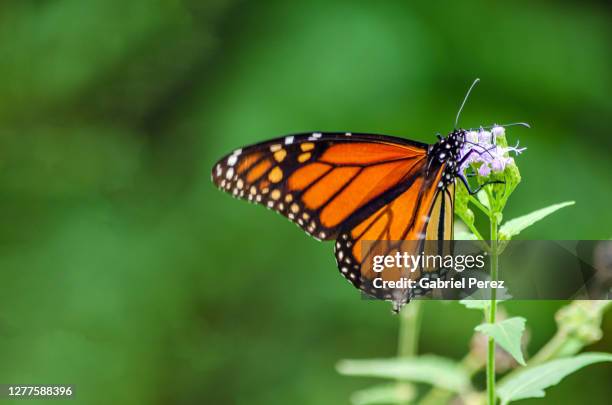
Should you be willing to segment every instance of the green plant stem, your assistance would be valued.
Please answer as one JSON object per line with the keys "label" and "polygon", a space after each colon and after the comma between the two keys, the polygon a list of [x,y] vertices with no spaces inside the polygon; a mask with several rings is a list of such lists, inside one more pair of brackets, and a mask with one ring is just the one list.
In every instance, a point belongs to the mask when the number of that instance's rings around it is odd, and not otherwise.
{"label": "green plant stem", "polygon": [[[412,301],[402,309],[399,315],[400,319],[398,345],[398,358],[406,358],[416,356],[418,351],[418,343],[421,320],[421,302],[417,300]],[[406,381],[398,380],[398,389],[412,389],[412,385]],[[410,402],[401,402],[401,404],[406,404]]]}
{"label": "green plant stem", "polygon": [[483,205],[477,198],[472,195],[469,195],[469,200],[486,215],[489,216],[490,216],[490,212],[488,208]]}
{"label": "green plant stem", "polygon": [[[496,401],[495,386],[495,341],[493,337],[489,337],[488,342],[488,352],[486,370],[488,405],[495,405]],[[495,213],[490,214],[491,233],[491,242],[490,253],[491,257],[490,264],[492,281],[497,281],[498,277],[498,225]],[[496,289],[492,287],[488,317],[488,323],[493,324],[496,320],[496,309],[497,305],[496,296]]]}
{"label": "green plant stem", "polygon": [[416,355],[418,350],[418,339],[421,320],[420,311],[421,302],[418,300],[413,300],[400,311],[400,323],[398,349],[398,357],[411,357]]}
{"label": "green plant stem", "polygon": [[477,239],[481,241],[484,240],[484,239],[477,229],[474,225],[468,222],[466,224],[470,230],[477,238]]}

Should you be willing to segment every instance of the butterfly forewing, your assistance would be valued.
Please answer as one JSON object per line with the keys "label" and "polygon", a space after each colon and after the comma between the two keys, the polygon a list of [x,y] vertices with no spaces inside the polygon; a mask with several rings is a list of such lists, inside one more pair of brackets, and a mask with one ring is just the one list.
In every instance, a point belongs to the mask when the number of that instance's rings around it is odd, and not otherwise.
{"label": "butterfly forewing", "polygon": [[319,239],[334,239],[340,229],[351,223],[357,222],[394,198],[405,186],[407,180],[423,170],[428,145],[382,135],[335,133],[308,133],[288,136],[237,150],[221,159],[212,170],[213,182],[221,189],[238,197],[258,203],[276,211],[294,222],[309,234]]}

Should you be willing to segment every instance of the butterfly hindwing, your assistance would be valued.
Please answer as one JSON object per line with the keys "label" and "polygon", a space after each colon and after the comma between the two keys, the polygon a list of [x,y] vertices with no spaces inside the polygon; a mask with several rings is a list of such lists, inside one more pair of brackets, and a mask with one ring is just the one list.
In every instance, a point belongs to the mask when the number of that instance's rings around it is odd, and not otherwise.
{"label": "butterfly hindwing", "polygon": [[221,159],[213,168],[213,182],[221,189],[237,197],[258,203],[276,211],[294,222],[312,236],[324,240],[335,239],[341,229],[360,220],[389,202],[406,187],[406,181],[422,173],[426,159],[428,145],[393,137],[380,135],[340,133],[308,133],[291,135],[237,150]]}
{"label": "butterfly hindwing", "polygon": [[374,255],[389,256],[406,252],[413,255],[418,255],[425,250],[435,247],[424,242],[428,240],[437,240],[444,246],[435,246],[436,254],[449,250],[448,241],[452,239],[453,225],[454,184],[447,187],[437,187],[444,172],[445,164],[415,172],[405,183],[399,195],[359,222],[346,227],[340,231],[335,247],[335,254],[339,269],[344,277],[357,288],[374,297],[403,303],[413,295],[420,295],[419,289],[409,290],[380,288],[374,285],[375,278],[388,281],[396,281],[404,277],[417,280],[427,271],[432,270],[421,268],[413,272],[407,272],[403,269],[395,268],[388,268],[380,272],[374,271],[372,264]]}

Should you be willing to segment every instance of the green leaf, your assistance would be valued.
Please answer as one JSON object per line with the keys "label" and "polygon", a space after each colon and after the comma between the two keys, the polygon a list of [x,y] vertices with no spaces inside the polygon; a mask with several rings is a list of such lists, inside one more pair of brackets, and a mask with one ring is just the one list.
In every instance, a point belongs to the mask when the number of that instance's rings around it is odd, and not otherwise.
{"label": "green leaf", "polygon": [[554,360],[526,370],[509,379],[498,387],[498,395],[503,405],[516,400],[528,398],[540,398],[545,396],[544,389],[557,384],[566,376],[588,365],[600,362],[612,361],[612,354],[606,353],[586,353],[573,357]]}
{"label": "green leaf", "polygon": [[568,201],[537,210],[531,213],[508,221],[502,225],[499,231],[501,239],[509,240],[514,236],[519,234],[523,230],[540,220],[560,209],[569,206],[574,205],[576,201]]}
{"label": "green leaf", "polygon": [[387,378],[426,383],[444,388],[451,391],[458,392],[464,390],[469,384],[469,377],[465,371],[455,362],[446,358],[429,355],[410,358],[376,359],[366,360],[342,360],[337,365],[338,372],[344,375],[375,377]]}
{"label": "green leaf", "polygon": [[525,318],[519,317],[515,317],[491,324],[489,323],[478,325],[475,330],[495,339],[495,342],[510,354],[511,354],[518,363],[524,366],[526,364],[523,355],[521,348],[521,338],[525,328]]}
{"label": "green leaf", "polygon": [[362,405],[406,402],[411,401],[416,395],[415,389],[411,385],[405,384],[397,384],[386,384],[378,385],[354,392],[351,396],[351,403],[355,405]]}
{"label": "green leaf", "polygon": [[484,190],[480,190],[476,195],[477,198],[479,202],[487,208],[490,209],[489,200],[487,195],[485,191]]}

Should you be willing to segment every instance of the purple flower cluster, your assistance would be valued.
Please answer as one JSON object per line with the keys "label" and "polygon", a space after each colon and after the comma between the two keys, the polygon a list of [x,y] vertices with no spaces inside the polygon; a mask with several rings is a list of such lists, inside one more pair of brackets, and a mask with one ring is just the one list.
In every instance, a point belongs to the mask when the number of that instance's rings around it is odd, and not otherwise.
{"label": "purple flower cluster", "polygon": [[478,131],[473,130],[466,133],[464,145],[460,153],[460,159],[469,154],[460,168],[462,173],[471,164],[480,164],[477,168],[479,176],[486,177],[493,173],[503,172],[507,165],[514,163],[514,159],[508,155],[513,152],[517,155],[523,152],[527,148],[519,148],[518,144],[514,147],[503,147],[497,144],[497,139],[505,135],[505,128],[500,126],[495,126],[489,131],[483,128]]}

